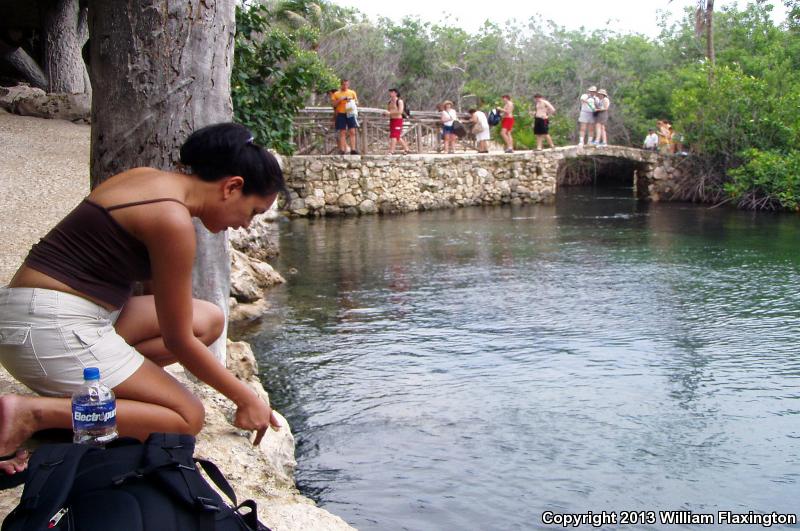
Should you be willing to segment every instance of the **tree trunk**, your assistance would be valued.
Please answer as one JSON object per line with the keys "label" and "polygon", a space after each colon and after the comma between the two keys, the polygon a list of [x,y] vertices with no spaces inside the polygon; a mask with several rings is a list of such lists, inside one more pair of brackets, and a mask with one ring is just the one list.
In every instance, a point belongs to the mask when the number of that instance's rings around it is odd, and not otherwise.
{"label": "tree trunk", "polygon": [[86,82],[86,68],[82,55],[81,50],[86,41],[87,33],[85,27],[80,27],[87,24],[86,15],[82,16],[79,0],[47,0],[43,5],[43,61],[45,74],[48,80],[48,92],[81,94],[89,92]]}
{"label": "tree trunk", "polygon": [[[175,169],[179,158],[179,148],[189,133],[205,125],[232,120],[230,78],[233,50],[235,0],[143,0],[135,2],[120,0],[89,0],[89,26],[91,38],[90,73],[95,96],[92,105],[91,158],[91,177],[92,187],[118,172],[137,166],[148,166],[164,169]],[[230,267],[226,233],[211,234],[196,219],[197,253],[193,278],[195,296],[216,303],[227,315],[230,275]],[[224,364],[227,329],[212,349]]]}
{"label": "tree trunk", "polygon": [[707,49],[706,54],[712,68],[715,64],[714,33],[713,28],[713,22],[714,0],[706,0],[705,17],[707,43]]}
{"label": "tree trunk", "polygon": [[0,40],[0,55],[6,62],[12,66],[33,86],[47,91],[47,80],[46,76],[37,63],[23,48],[14,46],[9,46]]}

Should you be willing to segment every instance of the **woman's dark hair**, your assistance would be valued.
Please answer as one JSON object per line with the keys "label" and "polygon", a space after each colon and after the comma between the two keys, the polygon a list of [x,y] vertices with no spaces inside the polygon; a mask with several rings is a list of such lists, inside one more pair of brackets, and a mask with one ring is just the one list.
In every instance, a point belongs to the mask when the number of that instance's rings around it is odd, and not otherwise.
{"label": "woman's dark hair", "polygon": [[263,148],[254,143],[254,138],[249,129],[242,125],[233,123],[222,123],[204,127],[192,133],[180,148],[180,160],[183,165],[190,166],[193,172],[203,181],[213,182],[235,174],[245,179],[242,191],[244,195],[258,194],[264,196],[278,192],[283,193],[288,200],[288,195],[280,165],[274,156]]}

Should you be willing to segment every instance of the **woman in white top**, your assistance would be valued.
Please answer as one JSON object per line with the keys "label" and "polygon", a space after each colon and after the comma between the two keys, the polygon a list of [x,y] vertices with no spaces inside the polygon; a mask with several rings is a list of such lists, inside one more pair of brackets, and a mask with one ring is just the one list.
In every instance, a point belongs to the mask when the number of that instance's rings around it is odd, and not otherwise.
{"label": "woman in white top", "polygon": [[487,143],[490,137],[490,130],[487,117],[485,113],[479,110],[473,108],[468,111],[471,116],[470,122],[473,126],[472,131],[475,135],[476,140],[479,153],[488,153],[488,148]]}
{"label": "woman in white top", "polygon": [[442,103],[442,109],[440,119],[443,124],[443,129],[445,146],[444,146],[447,153],[454,153],[455,143],[457,138],[454,132],[454,123],[457,119],[457,114],[453,107],[453,103],[447,100]]}

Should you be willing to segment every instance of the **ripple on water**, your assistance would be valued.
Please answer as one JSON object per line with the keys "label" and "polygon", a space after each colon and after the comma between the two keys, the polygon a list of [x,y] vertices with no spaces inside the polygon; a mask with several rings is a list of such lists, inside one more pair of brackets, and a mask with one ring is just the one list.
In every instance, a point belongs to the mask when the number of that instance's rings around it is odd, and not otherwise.
{"label": "ripple on water", "polygon": [[645,205],[604,195],[601,201],[560,199],[555,205],[507,209],[471,209],[314,224],[298,220],[284,225],[279,268],[293,266],[305,272],[274,292],[273,311],[252,340],[259,353],[264,381],[298,436],[299,485],[327,507],[362,529],[531,529],[540,523],[540,512],[640,508],[701,510],[794,511],[800,495],[800,454],[798,443],[800,361],[795,344],[800,332],[800,275],[794,247],[800,236],[797,219],[752,217],[735,212],[666,205]]}

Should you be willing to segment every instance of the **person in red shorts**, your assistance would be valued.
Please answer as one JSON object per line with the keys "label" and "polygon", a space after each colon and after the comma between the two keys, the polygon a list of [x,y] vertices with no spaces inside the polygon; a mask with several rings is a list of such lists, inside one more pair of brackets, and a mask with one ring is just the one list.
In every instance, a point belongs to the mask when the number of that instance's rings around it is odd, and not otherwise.
{"label": "person in red shorts", "polygon": [[402,138],[405,104],[396,88],[389,89],[390,99],[388,103],[387,110],[389,114],[389,146],[388,153],[393,155],[398,140],[403,150],[403,154],[408,154],[409,150],[407,142]]}
{"label": "person in red shorts", "polygon": [[505,153],[513,153],[513,140],[511,133],[514,123],[514,114],[513,116],[514,105],[509,94],[501,96],[504,103],[502,111],[501,132],[501,136],[505,144]]}

